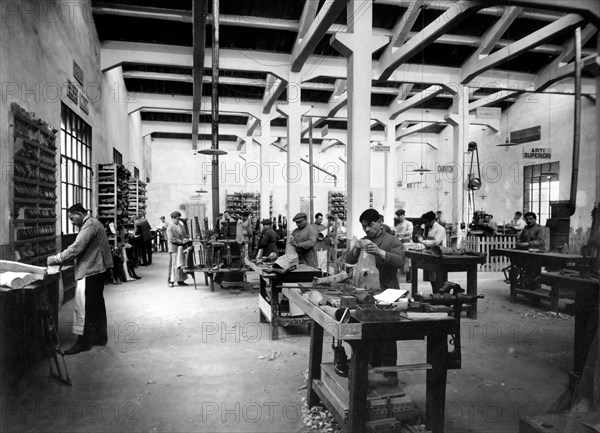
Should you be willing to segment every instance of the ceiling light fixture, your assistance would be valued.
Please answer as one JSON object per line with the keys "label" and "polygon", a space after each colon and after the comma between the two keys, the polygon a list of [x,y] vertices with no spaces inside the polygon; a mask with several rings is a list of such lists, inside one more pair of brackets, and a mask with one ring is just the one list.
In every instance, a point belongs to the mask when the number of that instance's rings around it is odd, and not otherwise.
{"label": "ceiling light fixture", "polygon": [[201,154],[207,155],[218,156],[227,155],[227,152],[221,149],[208,148],[206,149],[198,150],[198,153]]}

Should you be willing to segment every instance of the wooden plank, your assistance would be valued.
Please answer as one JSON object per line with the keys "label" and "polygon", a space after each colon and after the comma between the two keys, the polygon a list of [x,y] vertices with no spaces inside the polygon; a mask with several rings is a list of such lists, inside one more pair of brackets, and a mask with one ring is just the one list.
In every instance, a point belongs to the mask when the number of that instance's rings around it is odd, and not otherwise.
{"label": "wooden plank", "polygon": [[582,17],[576,14],[569,14],[546,26],[513,43],[506,47],[497,51],[481,60],[462,69],[461,74],[461,84],[468,84],[478,75],[516,56],[541,44],[547,40],[560,34],[561,33],[572,29],[584,21]]}

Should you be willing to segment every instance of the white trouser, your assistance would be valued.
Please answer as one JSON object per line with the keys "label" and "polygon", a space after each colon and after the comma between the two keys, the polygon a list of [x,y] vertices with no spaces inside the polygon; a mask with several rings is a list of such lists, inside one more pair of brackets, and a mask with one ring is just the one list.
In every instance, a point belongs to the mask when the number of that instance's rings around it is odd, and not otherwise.
{"label": "white trouser", "polygon": [[84,331],[85,315],[85,278],[77,281],[77,283],[74,300],[73,332],[76,335],[83,335]]}

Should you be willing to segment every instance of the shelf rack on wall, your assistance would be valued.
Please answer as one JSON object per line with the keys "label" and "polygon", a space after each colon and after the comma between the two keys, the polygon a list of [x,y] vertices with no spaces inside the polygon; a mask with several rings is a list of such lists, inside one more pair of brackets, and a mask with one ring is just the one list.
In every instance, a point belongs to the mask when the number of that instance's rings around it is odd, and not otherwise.
{"label": "shelf rack on wall", "polygon": [[128,206],[129,215],[135,218],[137,215],[146,217],[146,183],[136,178],[131,178],[128,183],[129,187],[129,208]]}
{"label": "shelf rack on wall", "polygon": [[[246,211],[258,214],[260,213],[260,193],[249,193],[235,192],[230,194],[226,194],[226,211],[232,215],[237,214],[241,215],[241,213]],[[270,198],[270,214],[272,211],[272,195]]]}
{"label": "shelf rack on wall", "polygon": [[10,124],[12,128],[10,153],[13,159],[12,187],[9,191],[8,203],[2,200],[3,204],[8,205],[11,213],[9,228],[9,240],[12,260],[45,267],[47,257],[57,252],[56,226],[57,218],[56,171],[56,130],[43,120],[37,118],[16,103],[11,103]]}
{"label": "shelf rack on wall", "polygon": [[[346,221],[347,217],[347,209],[346,196],[344,192],[336,191],[329,191],[328,196],[328,202],[329,214],[337,213],[339,218]],[[369,205],[372,209],[373,205],[373,193],[374,192],[370,191],[370,196]]]}
{"label": "shelf rack on wall", "polygon": [[[129,181],[131,174],[123,165],[112,163],[108,164],[100,164],[98,172],[98,220],[108,229],[110,223],[113,223],[118,233],[120,227],[126,228],[133,225],[133,220],[130,216],[129,211]],[[116,247],[117,243],[116,235],[113,235],[110,230],[106,230],[109,235],[109,239]]]}

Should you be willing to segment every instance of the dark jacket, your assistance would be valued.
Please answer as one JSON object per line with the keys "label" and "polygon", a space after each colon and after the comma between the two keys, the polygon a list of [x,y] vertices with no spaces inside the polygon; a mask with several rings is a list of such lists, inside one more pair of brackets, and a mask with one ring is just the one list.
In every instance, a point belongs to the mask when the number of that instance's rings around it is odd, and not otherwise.
{"label": "dark jacket", "polygon": [[[379,271],[380,279],[380,285],[381,289],[390,288],[399,289],[399,282],[397,276],[398,269],[403,267],[403,244],[399,239],[391,235],[382,231],[378,236],[374,238],[363,237],[362,239],[367,239],[371,241],[381,249],[386,252],[385,260],[376,255],[376,266]],[[342,256],[345,263],[354,264],[358,262],[360,250],[357,248],[353,250],[346,250]]]}
{"label": "dark jacket", "polygon": [[152,240],[151,229],[150,225],[146,219],[142,219],[135,222],[135,224],[136,234],[140,235],[142,239],[142,241],[147,242]]}
{"label": "dark jacket", "polygon": [[259,242],[258,247],[263,249],[263,257],[267,256],[273,252],[277,253],[277,245],[276,247],[277,235],[273,229],[271,225],[267,228],[263,229]]}

